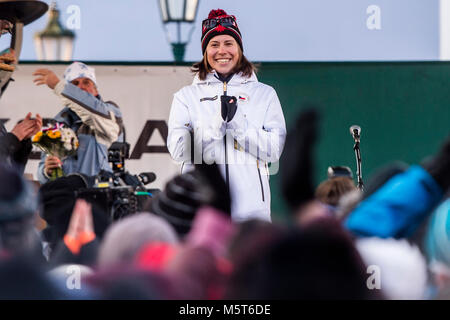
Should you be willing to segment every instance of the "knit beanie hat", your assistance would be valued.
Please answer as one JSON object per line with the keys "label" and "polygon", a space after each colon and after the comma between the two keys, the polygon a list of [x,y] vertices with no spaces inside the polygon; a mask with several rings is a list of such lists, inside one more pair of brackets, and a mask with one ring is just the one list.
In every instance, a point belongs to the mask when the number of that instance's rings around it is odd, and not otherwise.
{"label": "knit beanie hat", "polygon": [[184,237],[191,229],[193,222],[198,210],[204,206],[209,206],[215,209],[230,218],[231,206],[231,199],[228,188],[217,164],[212,165],[202,164],[196,164],[194,170],[175,177],[166,184],[165,189],[153,198],[150,205],[151,212],[167,220],[175,229],[180,237]]}
{"label": "knit beanie hat", "polygon": [[86,64],[79,62],[73,62],[72,64],[67,67],[64,73],[64,79],[68,82],[70,82],[76,79],[81,78],[86,78],[90,79],[97,87],[96,77],[95,74],[95,69],[86,65]]}
{"label": "knit beanie hat", "polygon": [[201,206],[211,203],[214,197],[214,194],[207,182],[197,171],[193,171],[175,177],[166,184],[165,189],[154,198],[151,203],[151,212],[167,220],[173,226],[180,237],[186,235],[190,230],[197,211]]}
{"label": "knit beanie hat", "polygon": [[98,266],[102,268],[111,265],[118,264],[122,264],[132,260],[139,250],[148,243],[159,242],[174,244],[178,243],[178,239],[174,229],[165,219],[147,212],[141,212],[127,217],[112,224],[108,229],[101,244],[98,256]]}
{"label": "knit beanie hat", "polygon": [[241,35],[236,21],[236,17],[232,15],[228,15],[225,11],[221,9],[211,10],[209,14],[207,19],[203,20],[202,25],[202,38],[201,36],[202,51],[203,55],[210,40],[214,37],[218,35],[224,35],[224,34],[232,36],[240,46],[243,52],[243,48]]}

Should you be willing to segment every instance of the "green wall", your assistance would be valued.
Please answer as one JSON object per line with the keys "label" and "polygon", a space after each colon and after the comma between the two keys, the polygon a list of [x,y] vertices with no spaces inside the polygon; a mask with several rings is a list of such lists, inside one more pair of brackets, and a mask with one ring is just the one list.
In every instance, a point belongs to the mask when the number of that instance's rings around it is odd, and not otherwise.
{"label": "green wall", "polygon": [[[258,77],[260,81],[273,86],[277,92],[283,108],[288,130],[301,110],[301,105],[306,102],[319,104],[322,116],[320,134],[316,152],[316,185],[326,178],[326,170],[329,165],[345,165],[351,167],[355,177],[356,166],[353,148],[353,140],[349,132],[349,126],[356,124],[362,127],[361,142],[362,172],[365,183],[376,168],[394,160],[402,160],[410,164],[419,162],[428,155],[435,153],[450,131],[450,62],[332,62],[320,63],[260,63]],[[280,174],[271,177],[272,209],[274,218],[285,217],[286,208],[282,199],[279,186]]]}

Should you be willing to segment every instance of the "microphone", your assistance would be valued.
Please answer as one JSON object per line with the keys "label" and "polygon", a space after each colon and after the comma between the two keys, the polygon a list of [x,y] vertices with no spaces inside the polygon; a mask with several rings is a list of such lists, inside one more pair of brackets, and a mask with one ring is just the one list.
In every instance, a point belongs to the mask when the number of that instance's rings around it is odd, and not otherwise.
{"label": "microphone", "polygon": [[350,132],[352,136],[355,141],[359,141],[360,139],[361,132],[361,128],[357,125],[352,125],[350,128]]}
{"label": "microphone", "polygon": [[142,172],[137,176],[140,182],[144,185],[146,185],[156,180],[156,174],[152,172]]}

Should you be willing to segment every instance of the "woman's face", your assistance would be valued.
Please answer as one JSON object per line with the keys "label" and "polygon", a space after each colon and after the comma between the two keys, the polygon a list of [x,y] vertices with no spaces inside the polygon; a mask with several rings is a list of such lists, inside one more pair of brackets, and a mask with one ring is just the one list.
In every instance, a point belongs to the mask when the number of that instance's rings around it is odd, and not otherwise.
{"label": "woman's face", "polygon": [[240,57],[240,53],[238,45],[236,41],[232,36],[226,35],[219,35],[212,38],[209,42],[206,49],[207,60],[212,69],[213,69],[218,73],[224,76],[229,76],[238,63]]}

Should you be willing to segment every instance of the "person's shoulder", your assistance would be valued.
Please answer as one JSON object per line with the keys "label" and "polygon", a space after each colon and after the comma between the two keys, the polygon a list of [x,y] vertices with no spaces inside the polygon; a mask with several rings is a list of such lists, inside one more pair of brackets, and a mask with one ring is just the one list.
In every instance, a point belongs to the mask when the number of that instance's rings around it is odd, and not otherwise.
{"label": "person's shoulder", "polygon": [[243,84],[245,85],[249,85],[253,86],[257,88],[260,88],[271,91],[275,91],[273,87],[267,84],[263,83],[259,81],[257,76],[255,72],[253,72],[250,76],[246,77],[241,74],[238,75],[237,80]]}
{"label": "person's shoulder", "polygon": [[260,82],[256,82],[255,85],[256,86],[263,89],[268,91],[275,92],[275,89],[270,85]]}
{"label": "person's shoulder", "polygon": [[249,84],[253,86],[258,89],[263,90],[268,93],[275,94],[276,94],[276,90],[270,85],[257,81],[249,81]]}
{"label": "person's shoulder", "polygon": [[113,102],[115,101],[108,100],[110,101],[105,101],[106,104],[109,104],[113,106],[118,109],[120,109],[120,108],[117,103]]}
{"label": "person's shoulder", "polygon": [[198,85],[197,83],[192,83],[187,85],[186,85],[179,89],[175,94],[177,96],[184,96],[188,95],[196,90],[196,89]]}
{"label": "person's shoulder", "polygon": [[106,104],[111,108],[115,115],[121,117],[122,115],[120,108],[117,103],[113,102],[115,101],[108,100],[110,101],[105,101]]}

